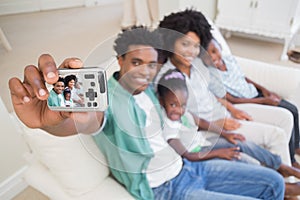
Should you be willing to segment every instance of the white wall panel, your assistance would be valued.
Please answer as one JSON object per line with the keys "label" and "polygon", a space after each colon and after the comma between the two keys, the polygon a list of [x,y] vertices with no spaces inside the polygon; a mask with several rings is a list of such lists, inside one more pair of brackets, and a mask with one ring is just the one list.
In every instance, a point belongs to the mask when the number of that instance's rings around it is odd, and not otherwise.
{"label": "white wall panel", "polygon": [[0,0],[0,15],[10,14],[28,12],[40,11],[39,4],[39,0]]}

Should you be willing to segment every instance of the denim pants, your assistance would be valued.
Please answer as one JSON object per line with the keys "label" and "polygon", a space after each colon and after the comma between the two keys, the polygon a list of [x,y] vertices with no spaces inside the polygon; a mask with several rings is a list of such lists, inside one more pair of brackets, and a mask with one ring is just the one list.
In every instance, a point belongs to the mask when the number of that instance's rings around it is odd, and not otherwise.
{"label": "denim pants", "polygon": [[239,140],[237,145],[235,145],[227,141],[225,138],[221,137],[212,137],[208,139],[213,145],[211,146],[206,147],[202,148],[202,151],[205,152],[210,151],[214,149],[227,148],[236,147],[236,146],[240,147],[240,152],[242,152],[257,160],[262,165],[273,169],[276,170],[279,168],[282,163],[280,156],[273,154],[269,151],[250,141],[243,141],[245,142],[240,141]]}
{"label": "denim pants", "polygon": [[289,148],[290,152],[291,160],[292,163],[296,162],[295,155],[295,149],[299,148],[299,133],[300,135],[299,128],[299,119],[298,110],[296,106],[287,101],[283,99],[282,99],[279,104],[278,106],[284,108],[288,109],[293,115],[294,123],[294,125],[292,135],[289,144]]}
{"label": "denim pants", "polygon": [[[293,117],[293,121],[294,127],[293,125],[292,135],[289,142],[289,148],[291,161],[292,163],[296,162],[295,155],[295,149],[299,148],[299,140],[300,136],[299,123],[299,117],[298,108],[293,104],[283,99],[282,99],[279,104],[278,107],[280,107],[284,108],[288,110],[292,113]],[[257,98],[259,97],[263,97],[263,95],[259,90],[259,94],[255,97]]]}
{"label": "denim pants", "polygon": [[184,159],[184,165],[179,175],[158,187],[152,189],[156,200],[226,200],[252,200],[256,199],[281,200],[284,198],[284,192],[285,188],[284,181],[280,174],[270,169],[255,165],[251,165],[242,163],[223,160],[212,160],[197,162],[191,162]]}

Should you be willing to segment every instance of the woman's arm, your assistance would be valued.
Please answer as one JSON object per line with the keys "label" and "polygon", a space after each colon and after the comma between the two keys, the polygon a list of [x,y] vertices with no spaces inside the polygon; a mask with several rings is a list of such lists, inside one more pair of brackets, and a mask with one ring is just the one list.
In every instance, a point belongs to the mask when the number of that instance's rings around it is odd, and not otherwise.
{"label": "woman's arm", "polygon": [[192,114],[195,121],[195,123],[198,127],[198,130],[202,130],[209,131],[216,133],[228,140],[230,142],[234,144],[236,144],[236,140],[240,140],[243,141],[246,139],[240,134],[234,134],[222,128],[217,124],[213,122],[210,122],[206,120],[200,118],[194,114]]}
{"label": "woman's arm", "polygon": [[223,104],[222,105],[226,107],[229,112],[230,110],[230,112],[234,118],[244,120],[252,120],[252,117],[247,113],[234,107],[234,105],[225,99],[223,98],[218,98],[218,101]]}

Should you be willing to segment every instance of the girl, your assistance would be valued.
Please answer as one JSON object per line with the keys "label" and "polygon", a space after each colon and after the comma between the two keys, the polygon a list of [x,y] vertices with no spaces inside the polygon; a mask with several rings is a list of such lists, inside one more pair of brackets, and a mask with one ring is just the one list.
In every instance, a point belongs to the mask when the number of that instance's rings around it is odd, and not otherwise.
{"label": "girl", "polygon": [[68,107],[73,107],[73,100],[71,98],[71,90],[68,88],[66,88],[63,93],[65,101],[65,106]]}
{"label": "girl", "polygon": [[[198,122],[197,117],[192,115],[190,112],[186,111],[186,106],[189,94],[184,75],[176,69],[172,70],[168,70],[161,78],[158,83],[157,88],[160,103],[164,110],[164,115],[165,125],[163,131],[163,135],[165,139],[176,152],[184,158],[191,161],[198,161],[216,158],[231,160],[240,160],[241,156],[240,152],[245,152],[243,155],[248,155],[254,158],[261,164],[265,166],[276,170],[284,176],[294,176],[300,178],[300,170],[286,165],[282,163],[280,157],[271,153],[252,142],[245,141],[243,137],[240,135],[234,140],[230,140],[230,134],[221,133],[220,138],[211,138],[210,141],[206,141],[203,137],[201,132],[197,132],[200,128]],[[249,159],[248,156],[245,157]]]}

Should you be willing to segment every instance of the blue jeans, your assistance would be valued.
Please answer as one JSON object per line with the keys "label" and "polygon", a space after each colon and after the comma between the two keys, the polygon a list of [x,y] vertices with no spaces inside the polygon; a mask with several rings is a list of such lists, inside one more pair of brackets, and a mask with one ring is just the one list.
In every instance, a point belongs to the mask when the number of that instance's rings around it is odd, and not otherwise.
{"label": "blue jeans", "polygon": [[289,102],[283,99],[282,99],[279,104],[278,106],[284,108],[288,109],[293,115],[294,120],[294,124],[292,136],[289,143],[289,147],[291,158],[292,163],[296,162],[295,155],[295,149],[299,148],[299,133],[300,135],[299,128],[299,116],[297,107]]}
{"label": "blue jeans", "polygon": [[221,137],[212,137],[208,139],[214,145],[212,146],[202,148],[202,151],[206,152],[214,149],[227,148],[235,147],[236,146],[240,147],[240,152],[243,152],[259,161],[261,165],[277,170],[280,166],[282,163],[280,156],[273,154],[269,151],[250,141],[243,141],[245,142],[238,141],[238,145],[235,145],[227,141],[225,138]]}
{"label": "blue jeans", "polygon": [[285,187],[283,178],[275,171],[260,166],[244,164],[244,163],[221,160],[212,160],[197,162],[191,162],[184,159],[184,165],[182,170],[178,176],[156,188],[153,188],[154,195],[156,200],[217,200],[252,200],[256,199],[281,200],[284,198],[284,193]]}
{"label": "blue jeans", "polygon": [[[296,162],[295,155],[295,149],[299,148],[300,133],[299,126],[299,116],[298,109],[296,106],[289,102],[284,99],[282,99],[279,104],[278,107],[280,107],[284,108],[288,110],[292,113],[294,121],[294,127],[293,125],[292,135],[289,142],[289,148],[291,161],[292,163]],[[262,91],[261,93],[259,90],[259,93],[255,98],[263,97]]]}

